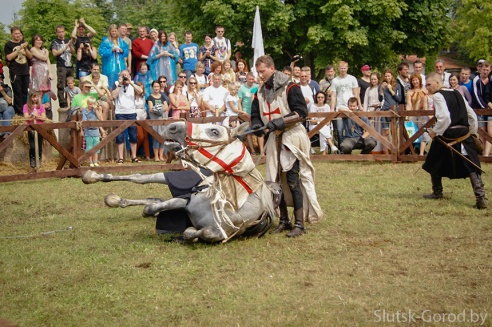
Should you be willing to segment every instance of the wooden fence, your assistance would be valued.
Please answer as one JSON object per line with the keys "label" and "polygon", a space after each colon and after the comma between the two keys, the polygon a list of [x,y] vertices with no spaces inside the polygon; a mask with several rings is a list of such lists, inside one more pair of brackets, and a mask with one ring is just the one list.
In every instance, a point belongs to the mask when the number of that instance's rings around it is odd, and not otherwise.
{"label": "wooden fence", "polygon": [[[11,132],[11,134],[0,143],[0,153],[13,143],[15,138],[27,130],[36,130],[59,154],[59,160],[56,170],[6,176],[0,176],[0,182],[48,178],[80,177],[89,167],[81,165],[92,155],[97,151],[112,144],[117,135],[130,126],[140,126],[160,142],[164,142],[164,138],[153,130],[152,126],[171,123],[176,120],[167,120],[113,121],[76,121],[30,125],[24,125],[5,127],[0,127],[0,132]],[[316,118],[322,121],[312,130],[308,133],[311,138],[325,125],[335,119],[348,118],[367,131],[381,144],[383,148],[388,150],[388,154],[370,154],[312,155],[312,160],[357,161],[414,162],[424,160],[424,156],[416,155],[412,143],[425,132],[425,128],[431,127],[434,122],[433,117],[411,137],[407,135],[404,123],[406,117],[425,116],[433,116],[434,111],[407,111],[401,110],[397,113],[392,111],[362,112],[344,112],[310,113],[307,118]],[[91,168],[100,172],[125,172],[182,169],[180,163],[143,163],[127,165],[103,166]],[[110,131],[104,139],[88,152],[82,152],[78,137],[80,130],[85,127],[102,127]],[[379,118],[389,118],[390,131],[389,140],[384,137],[372,126],[365,123],[360,117]],[[52,130],[63,130],[64,128],[70,130],[71,138],[69,145],[65,147],[48,132]],[[221,122],[225,117],[191,118],[189,121],[196,123],[214,123]],[[483,130],[479,130],[479,134],[492,144],[492,137]],[[492,110],[476,110],[478,115],[492,115]],[[492,157],[481,157],[481,162],[492,162]]]}

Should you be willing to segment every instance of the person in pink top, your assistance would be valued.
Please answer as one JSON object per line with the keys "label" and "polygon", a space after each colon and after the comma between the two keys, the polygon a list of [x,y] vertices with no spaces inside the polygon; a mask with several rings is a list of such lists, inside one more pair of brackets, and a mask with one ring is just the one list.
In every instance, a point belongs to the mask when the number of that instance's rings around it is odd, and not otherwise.
{"label": "person in pink top", "polygon": [[182,81],[177,81],[174,86],[174,91],[170,94],[169,98],[171,103],[172,113],[172,118],[175,119],[185,118],[186,120],[189,116],[190,108],[189,100],[188,102],[187,96],[182,94],[182,90],[184,85]]}
{"label": "person in pink top", "polygon": [[[44,122],[47,118],[45,109],[41,102],[38,92],[31,90],[28,95],[28,99],[27,103],[23,107],[23,112],[25,120],[28,125],[35,124],[39,124]],[[29,149],[30,164],[31,168],[36,168],[36,156],[37,154],[39,159],[39,163],[41,163],[42,157],[42,147],[43,139],[41,135],[38,135],[38,153],[36,154],[35,135],[35,131],[28,131]]]}

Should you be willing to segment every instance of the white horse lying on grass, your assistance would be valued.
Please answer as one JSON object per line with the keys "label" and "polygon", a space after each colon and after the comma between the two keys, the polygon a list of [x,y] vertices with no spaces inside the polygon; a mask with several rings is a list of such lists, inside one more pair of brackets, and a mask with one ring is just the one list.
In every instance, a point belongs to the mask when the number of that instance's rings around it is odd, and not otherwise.
{"label": "white horse lying on grass", "polygon": [[[159,183],[168,185],[174,198],[166,200],[155,198],[136,200],[122,199],[115,195],[108,195],[104,202],[111,207],[123,207],[137,205],[144,205],[143,216],[156,216],[172,219],[165,213],[180,211],[185,211],[192,225],[183,231],[183,238],[188,241],[196,241],[200,239],[209,242],[225,242],[235,236],[244,235],[262,237],[272,225],[275,209],[281,197],[281,187],[277,184],[266,184],[261,174],[256,168],[251,156],[244,145],[238,138],[249,126],[245,123],[233,129],[221,125],[205,124],[197,124],[181,121],[168,125],[163,134],[164,138],[175,142],[167,142],[168,150],[175,151],[185,167],[191,167],[191,171],[160,173],[144,175],[138,174],[123,176],[114,176],[110,174],[99,174],[90,170],[83,174],[82,179],[85,184],[115,181],[128,181],[141,184],[150,183]],[[180,185],[182,181],[185,185]]]}

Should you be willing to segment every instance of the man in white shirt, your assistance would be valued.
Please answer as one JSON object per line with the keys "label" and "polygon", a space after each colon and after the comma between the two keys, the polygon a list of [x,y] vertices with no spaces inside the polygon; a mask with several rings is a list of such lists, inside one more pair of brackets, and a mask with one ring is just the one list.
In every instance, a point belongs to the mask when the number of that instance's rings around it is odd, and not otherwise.
{"label": "man in white shirt", "polygon": [[[112,95],[115,100],[115,120],[136,120],[137,116],[135,104],[135,91],[140,94],[144,92],[138,85],[134,84],[130,74],[128,70],[124,70],[120,72],[118,79],[112,92]],[[136,156],[137,144],[137,126],[131,126],[127,128],[129,137],[131,156],[132,163],[138,163],[139,161]],[[118,164],[123,164],[123,154],[125,142],[125,134],[123,130],[116,138],[117,149],[119,157]]]}
{"label": "man in white shirt", "polygon": [[307,106],[309,112],[310,108],[314,102],[314,100],[316,92],[314,88],[309,84],[310,78],[310,74],[306,71],[301,71],[300,76],[300,82],[299,84]]}
{"label": "man in white shirt", "polygon": [[435,71],[435,72],[441,76],[442,83],[444,87],[449,88],[450,86],[449,81],[450,73],[446,72],[445,71],[444,61],[441,59],[439,59],[435,61],[435,67],[434,65]]}
{"label": "man in white shirt", "polygon": [[219,61],[222,62],[227,59],[230,59],[232,51],[231,44],[230,40],[224,37],[225,28],[221,25],[217,25],[215,30],[216,34],[216,36],[213,40],[214,45],[218,48],[218,53]]}
{"label": "man in white shirt", "polygon": [[205,108],[206,113],[206,117],[220,116],[224,112],[225,108],[225,98],[227,93],[228,93],[227,89],[222,86],[222,79],[220,74],[214,74],[212,78],[212,85],[206,88],[203,94],[203,101]]}
{"label": "man in white shirt", "polygon": [[[330,103],[330,108],[334,108],[335,111],[350,111],[348,107],[348,100],[354,96],[357,100],[357,110],[363,110],[359,95],[359,89],[357,79],[352,75],[348,74],[348,63],[344,61],[340,61],[338,65],[339,75],[333,79],[332,83],[329,89],[331,98]],[[340,145],[344,138],[353,137],[351,131],[352,121],[347,118],[337,119],[336,124],[338,136],[338,143]]]}

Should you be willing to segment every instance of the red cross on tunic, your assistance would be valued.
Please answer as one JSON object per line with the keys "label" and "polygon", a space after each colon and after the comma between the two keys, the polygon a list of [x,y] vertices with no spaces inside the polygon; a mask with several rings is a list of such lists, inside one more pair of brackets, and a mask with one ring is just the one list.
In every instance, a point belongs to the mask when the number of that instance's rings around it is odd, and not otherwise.
{"label": "red cross on tunic", "polygon": [[270,104],[271,103],[267,102],[268,110],[268,112],[263,111],[263,116],[268,116],[268,120],[271,121],[271,115],[276,114],[281,114],[280,108],[278,107],[272,111],[271,112]]}

